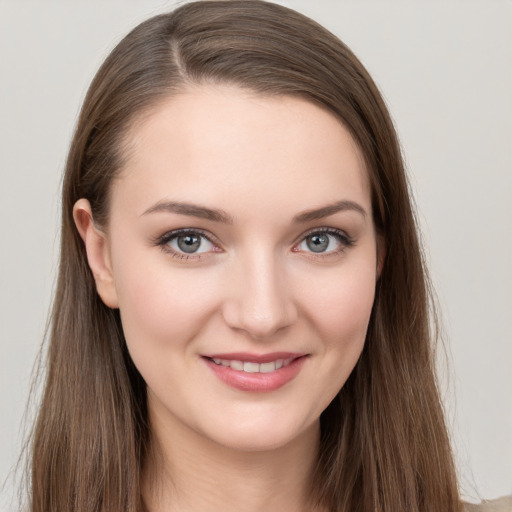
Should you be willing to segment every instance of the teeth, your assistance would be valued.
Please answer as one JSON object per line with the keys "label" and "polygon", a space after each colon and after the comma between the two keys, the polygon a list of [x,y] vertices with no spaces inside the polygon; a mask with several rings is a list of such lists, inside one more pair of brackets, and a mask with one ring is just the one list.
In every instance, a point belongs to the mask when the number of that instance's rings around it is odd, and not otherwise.
{"label": "teeth", "polygon": [[270,373],[288,365],[293,361],[293,358],[282,360],[284,359],[278,359],[274,361],[264,363],[246,362],[235,360],[226,360],[218,358],[212,358],[213,362],[218,365],[225,366],[238,371],[243,371],[249,373]]}
{"label": "teeth", "polygon": [[259,367],[261,366],[257,363],[249,362],[244,362],[243,366],[243,370],[244,372],[255,373],[259,372]]}
{"label": "teeth", "polygon": [[266,363],[263,363],[259,365],[259,371],[262,373],[268,373],[272,372],[276,370],[276,363],[274,362],[270,362]]}
{"label": "teeth", "polygon": [[230,367],[235,370],[243,371],[244,369],[244,363],[241,361],[234,360],[230,362]]}

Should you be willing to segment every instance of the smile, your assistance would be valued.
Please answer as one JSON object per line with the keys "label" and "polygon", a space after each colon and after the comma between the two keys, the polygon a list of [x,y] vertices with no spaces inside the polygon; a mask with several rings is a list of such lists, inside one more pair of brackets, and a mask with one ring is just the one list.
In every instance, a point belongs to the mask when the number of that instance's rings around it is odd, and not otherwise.
{"label": "smile", "polygon": [[204,355],[203,359],[216,377],[225,384],[240,391],[261,393],[275,391],[294,379],[299,373],[305,361],[309,358],[309,354],[284,352],[278,352],[270,354],[258,355],[242,353]]}
{"label": "smile", "polygon": [[262,363],[236,360],[232,360],[216,358],[211,358],[215,364],[230,368],[237,371],[241,371],[249,373],[270,373],[287,366],[294,360],[294,358],[282,359],[278,359],[273,361]]}

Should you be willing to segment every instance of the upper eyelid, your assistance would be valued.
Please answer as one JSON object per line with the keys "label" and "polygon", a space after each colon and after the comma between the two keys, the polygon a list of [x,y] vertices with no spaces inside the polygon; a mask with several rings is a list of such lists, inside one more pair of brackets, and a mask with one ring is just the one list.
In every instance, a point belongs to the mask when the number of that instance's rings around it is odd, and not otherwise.
{"label": "upper eyelid", "polygon": [[318,233],[327,233],[338,234],[342,234],[348,237],[348,235],[344,230],[337,228],[330,227],[324,226],[325,227],[316,228],[312,228],[312,229],[307,231],[300,236],[305,237],[311,234]]}
{"label": "upper eyelid", "polygon": [[354,241],[352,237],[345,231],[341,229],[330,227],[325,226],[318,228],[313,228],[302,234],[298,237],[294,245],[298,243],[307,237],[313,234],[320,233],[325,233],[333,235],[338,235],[346,239],[347,241],[352,242]]}
{"label": "upper eyelid", "polygon": [[201,229],[197,228],[179,228],[181,229],[171,230],[156,238],[156,242],[162,243],[167,242],[177,236],[184,234],[191,233],[200,235],[212,243],[218,245],[219,243],[216,237],[209,233]]}
{"label": "upper eyelid", "polygon": [[[156,238],[154,242],[159,245],[163,245],[166,244],[175,237],[179,236],[180,234],[193,233],[197,234],[203,237],[211,243],[218,247],[223,245],[216,236],[200,228],[178,228],[180,229],[171,230]],[[345,239],[349,243],[353,243],[354,241],[352,237],[344,230],[337,228],[325,226],[321,226],[310,229],[298,236],[293,243],[293,247],[302,242],[307,237],[316,233],[325,233],[333,235],[337,235]]]}
{"label": "upper eyelid", "polygon": [[210,243],[217,247],[220,245],[217,242],[203,230],[198,228],[182,228],[169,231],[158,237],[153,241],[155,245],[168,254],[173,257],[186,260],[193,260],[197,261],[200,260],[209,254],[209,252],[189,253],[182,252],[173,248],[168,245],[170,241],[177,237],[188,233],[197,234],[204,238]]}

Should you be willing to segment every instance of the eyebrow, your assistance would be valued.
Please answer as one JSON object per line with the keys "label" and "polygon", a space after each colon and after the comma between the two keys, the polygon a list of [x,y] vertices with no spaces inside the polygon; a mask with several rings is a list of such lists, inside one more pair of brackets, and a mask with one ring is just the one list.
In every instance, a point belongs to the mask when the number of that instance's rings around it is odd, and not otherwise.
{"label": "eyebrow", "polygon": [[297,215],[293,219],[293,223],[304,223],[321,219],[339,212],[348,211],[354,211],[360,214],[366,219],[367,214],[366,210],[359,204],[353,201],[347,200],[343,200],[317,209],[308,210]]}
{"label": "eyebrow", "polygon": [[201,218],[212,221],[221,223],[232,224],[234,223],[233,218],[225,211],[218,209],[213,209],[202,206],[189,203],[170,201],[162,201],[151,207],[141,215],[145,215],[157,212],[164,212],[173,213]]}
{"label": "eyebrow", "polygon": [[[235,223],[233,217],[223,210],[219,209],[214,209],[190,203],[171,201],[161,201],[148,209],[141,215],[145,215],[157,212],[165,212],[201,218],[215,222],[229,224]],[[320,208],[305,211],[293,217],[292,222],[295,224],[305,223],[321,219],[339,212],[346,211],[354,211],[366,218],[367,214],[366,210],[356,202],[348,200],[343,200]]]}

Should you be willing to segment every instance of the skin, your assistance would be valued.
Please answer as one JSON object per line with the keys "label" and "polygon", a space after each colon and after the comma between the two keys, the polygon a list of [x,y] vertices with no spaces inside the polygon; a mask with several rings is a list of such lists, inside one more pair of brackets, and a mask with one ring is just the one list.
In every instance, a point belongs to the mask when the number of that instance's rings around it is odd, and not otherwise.
{"label": "skin", "polygon": [[[356,364],[363,347],[378,275],[378,239],[373,226],[369,185],[363,158],[351,135],[332,114],[304,100],[292,97],[264,97],[233,87],[208,85],[189,89],[161,103],[129,130],[130,156],[121,176],[113,182],[110,223],[101,230],[93,224],[89,203],[81,198],[74,207],[75,222],[86,246],[88,258],[100,295],[107,306],[120,309],[127,344],[134,362],[148,386],[148,403],[155,455],[145,467],[144,493],[151,510],[238,510],[296,511],[308,509],[307,490],[318,447],[320,414],[339,391]],[[298,375],[282,387],[269,393],[241,391],[222,382],[205,362],[204,354],[238,352],[261,354],[284,350],[307,355]],[[163,210],[147,212],[164,201],[186,202],[224,211],[231,219],[231,223]],[[212,242],[202,239],[199,253],[180,255],[176,237],[159,246],[162,235],[183,228],[201,230]],[[353,206],[318,218],[294,223],[294,216],[347,200]],[[325,237],[325,228],[341,231],[342,237],[328,233],[324,253],[311,250],[311,231]]]}

